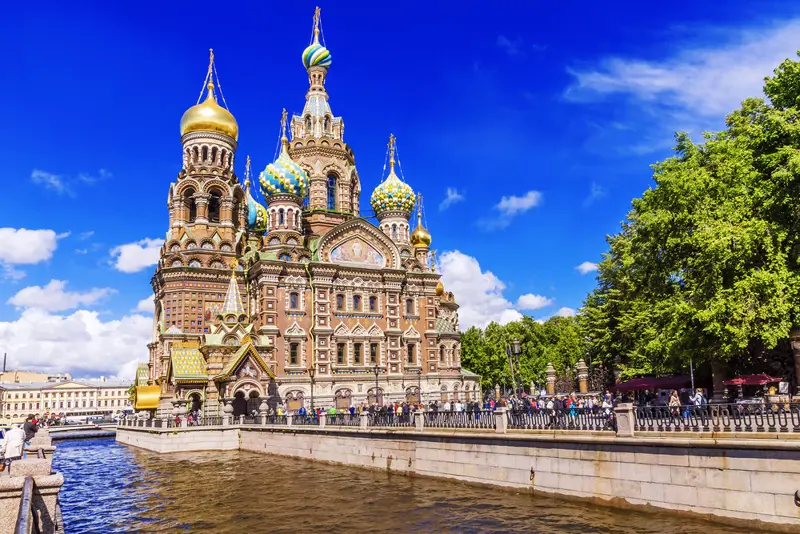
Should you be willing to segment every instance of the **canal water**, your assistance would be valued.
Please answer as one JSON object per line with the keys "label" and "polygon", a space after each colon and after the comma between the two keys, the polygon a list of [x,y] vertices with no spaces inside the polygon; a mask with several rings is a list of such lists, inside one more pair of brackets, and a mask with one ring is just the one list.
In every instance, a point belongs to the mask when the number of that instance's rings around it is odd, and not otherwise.
{"label": "canal water", "polygon": [[661,534],[741,534],[741,530],[702,521],[694,521],[666,512],[650,513],[615,510],[446,481],[412,477],[243,452],[157,454],[118,444],[111,438],[59,441],[53,467],[66,477],[60,497],[67,534],[159,533],[180,532],[225,534],[294,533],[426,533],[433,532],[562,534],[566,533]]}

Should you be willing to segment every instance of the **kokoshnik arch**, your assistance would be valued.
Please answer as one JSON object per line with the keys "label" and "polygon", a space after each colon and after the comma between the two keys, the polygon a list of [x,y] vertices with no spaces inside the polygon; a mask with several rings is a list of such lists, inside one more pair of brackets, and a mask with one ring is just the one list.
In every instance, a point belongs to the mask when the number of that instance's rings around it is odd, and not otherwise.
{"label": "kokoshnik arch", "polygon": [[[280,156],[259,174],[257,184],[252,184],[248,156],[243,186],[233,169],[240,130],[221,93],[212,51],[202,101],[187,110],[180,121],[183,167],[169,189],[168,202],[170,225],[152,283],[155,299],[153,339],[149,346],[149,363],[137,372],[137,409],[156,409],[162,413],[184,403],[210,416],[219,413],[221,400],[230,399],[237,415],[258,405],[260,397],[279,396],[290,409],[310,405],[346,407],[356,403],[480,398],[479,377],[461,369],[457,305],[436,274],[430,234],[423,226],[421,198],[395,172],[395,138],[389,137],[389,174],[369,197],[378,222],[377,226],[360,217],[360,182],[353,151],[343,140],[344,120],[332,114],[324,84],[332,56],[320,41],[319,10],[315,11],[312,41],[301,56],[310,82],[302,115],[291,117],[287,139],[287,115],[283,112]],[[249,190],[259,185],[266,205],[257,202]],[[416,206],[417,222],[413,232],[409,222]]]}

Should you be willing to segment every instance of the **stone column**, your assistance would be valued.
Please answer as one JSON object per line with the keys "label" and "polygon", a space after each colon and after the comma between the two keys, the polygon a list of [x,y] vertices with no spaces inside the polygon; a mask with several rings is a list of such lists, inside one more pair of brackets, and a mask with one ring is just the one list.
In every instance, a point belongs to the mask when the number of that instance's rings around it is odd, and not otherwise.
{"label": "stone column", "polygon": [[555,393],[556,372],[552,364],[548,362],[546,369],[546,390],[547,394],[552,395]]}
{"label": "stone column", "polygon": [[424,410],[419,409],[414,412],[415,426],[417,431],[424,431]]}
{"label": "stone column", "polygon": [[[195,223],[208,223],[208,206],[211,195],[206,193],[196,193],[193,198],[195,199],[196,209],[196,214]],[[197,244],[200,246],[200,243]]]}
{"label": "stone column", "polygon": [[634,408],[632,403],[619,403],[614,409],[617,428],[616,433],[618,437],[634,437]]}
{"label": "stone column", "polygon": [[324,428],[326,427],[327,416],[327,412],[321,412],[319,415],[319,428],[323,429]]}
{"label": "stone column", "polygon": [[223,426],[227,426],[231,424],[231,419],[233,411],[233,408],[230,400],[226,399],[222,399],[223,405],[224,403],[223,409],[222,422]]}
{"label": "stone column", "polygon": [[790,341],[794,364],[795,383],[796,387],[795,392],[795,396],[800,396],[800,328],[794,328],[790,333]]}
{"label": "stone column", "polygon": [[360,415],[360,429],[363,430],[367,430],[368,426],[368,415],[369,415],[367,411],[363,411]]}
{"label": "stone column", "polygon": [[287,426],[291,427],[292,426],[293,418],[293,414],[289,413],[286,415],[287,425]]}
{"label": "stone column", "polygon": [[269,409],[267,402],[265,397],[259,406],[259,412],[261,423],[262,425],[266,425],[267,420],[267,416]]}
{"label": "stone column", "polygon": [[503,434],[507,433],[508,421],[506,411],[507,413],[507,408],[503,407],[496,408],[494,413],[495,421],[495,432]]}
{"label": "stone column", "polygon": [[578,380],[580,393],[588,393],[588,367],[582,358],[576,363],[576,373]]}

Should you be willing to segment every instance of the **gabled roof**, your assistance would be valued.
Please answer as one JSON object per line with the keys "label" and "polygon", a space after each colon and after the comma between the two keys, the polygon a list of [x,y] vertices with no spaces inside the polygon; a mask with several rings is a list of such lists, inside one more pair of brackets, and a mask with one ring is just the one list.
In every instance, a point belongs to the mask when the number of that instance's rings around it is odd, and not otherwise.
{"label": "gabled roof", "polygon": [[251,340],[248,337],[247,340],[235,354],[231,358],[220,373],[212,378],[218,380],[228,378],[249,355],[271,378],[277,378],[258,353]]}

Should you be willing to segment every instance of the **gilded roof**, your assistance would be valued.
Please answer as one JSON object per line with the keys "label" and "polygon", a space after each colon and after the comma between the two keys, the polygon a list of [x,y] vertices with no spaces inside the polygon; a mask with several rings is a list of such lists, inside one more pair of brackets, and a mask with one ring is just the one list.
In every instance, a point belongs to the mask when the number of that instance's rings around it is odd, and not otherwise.
{"label": "gilded roof", "polygon": [[176,380],[207,380],[206,365],[205,359],[197,347],[192,347],[188,348],[184,347],[173,347],[171,350],[171,359],[172,373]]}

